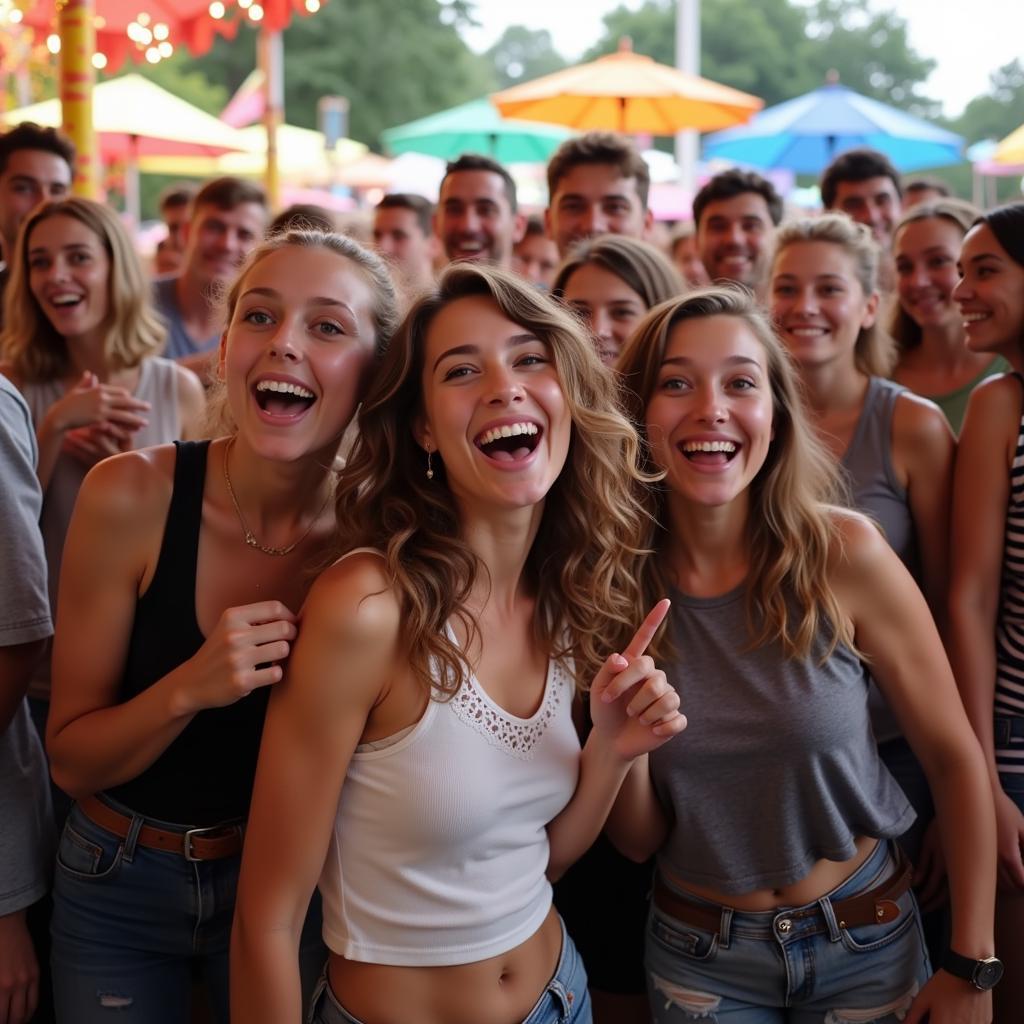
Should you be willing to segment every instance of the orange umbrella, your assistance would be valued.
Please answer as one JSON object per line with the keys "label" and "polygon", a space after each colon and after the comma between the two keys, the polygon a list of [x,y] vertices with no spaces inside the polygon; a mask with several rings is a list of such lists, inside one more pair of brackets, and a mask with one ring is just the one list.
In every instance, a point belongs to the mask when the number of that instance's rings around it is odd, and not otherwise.
{"label": "orange umbrella", "polygon": [[743,124],[764,105],[759,98],[659,63],[649,57],[634,53],[628,37],[620,41],[619,52],[518,85],[490,97],[504,117],[563,124],[578,130],[605,129],[631,134],[672,135],[687,129],[706,131]]}

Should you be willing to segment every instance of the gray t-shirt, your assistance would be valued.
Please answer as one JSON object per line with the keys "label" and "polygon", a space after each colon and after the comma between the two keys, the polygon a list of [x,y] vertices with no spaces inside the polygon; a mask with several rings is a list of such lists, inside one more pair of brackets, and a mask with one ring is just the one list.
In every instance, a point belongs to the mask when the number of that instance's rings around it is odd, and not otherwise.
{"label": "gray t-shirt", "polygon": [[[38,520],[43,501],[35,471],[38,450],[29,410],[16,388],[0,374],[0,580],[0,645],[9,647],[50,637],[52,630],[46,583],[46,566]],[[30,719],[24,699],[0,739],[0,917],[28,907],[44,895],[48,884],[48,868],[53,855],[54,837],[47,768],[41,742]]]}
{"label": "gray t-shirt", "polygon": [[170,359],[176,359],[213,350],[217,346],[220,336],[219,332],[205,339],[193,339],[185,330],[175,291],[177,276],[156,278],[153,282],[153,296],[156,309],[167,325],[167,341],[165,351],[161,354]]}

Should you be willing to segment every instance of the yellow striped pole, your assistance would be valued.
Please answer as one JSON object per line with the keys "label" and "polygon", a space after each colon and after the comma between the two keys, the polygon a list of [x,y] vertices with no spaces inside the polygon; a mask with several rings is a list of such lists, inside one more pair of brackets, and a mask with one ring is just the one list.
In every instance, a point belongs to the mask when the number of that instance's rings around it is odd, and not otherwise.
{"label": "yellow striped pole", "polygon": [[92,93],[95,80],[95,71],[92,61],[95,51],[94,0],[65,0],[59,5],[60,63],[60,94],[62,109],[63,130],[73,143],[77,153],[73,187],[74,194],[93,199],[100,198],[100,158],[93,122]]}

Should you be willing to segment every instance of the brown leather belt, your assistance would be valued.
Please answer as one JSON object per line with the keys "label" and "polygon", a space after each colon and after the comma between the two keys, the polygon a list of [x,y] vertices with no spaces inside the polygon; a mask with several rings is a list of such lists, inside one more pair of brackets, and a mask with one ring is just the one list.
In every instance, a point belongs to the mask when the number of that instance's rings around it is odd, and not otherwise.
{"label": "brown leather belt", "polygon": [[[900,907],[896,901],[909,890],[913,867],[896,844],[896,865],[891,875],[872,890],[843,899],[829,899],[839,928],[850,928],[895,921],[900,915]],[[679,921],[715,934],[720,931],[723,910],[732,909],[721,905],[707,905],[695,902],[669,888],[659,875],[655,880],[653,899],[655,907]],[[821,910],[816,903],[793,911],[785,910],[783,915],[790,920],[799,920],[818,914]]]}
{"label": "brown leather belt", "polygon": [[[237,855],[242,850],[243,830],[242,825],[219,825],[207,828],[196,828],[183,831],[174,831],[143,825],[138,832],[136,843],[147,848],[178,854],[191,861],[215,860]],[[117,811],[95,797],[89,797],[78,801],[78,805],[86,816],[97,825],[124,839],[128,837],[132,822],[132,818]]]}

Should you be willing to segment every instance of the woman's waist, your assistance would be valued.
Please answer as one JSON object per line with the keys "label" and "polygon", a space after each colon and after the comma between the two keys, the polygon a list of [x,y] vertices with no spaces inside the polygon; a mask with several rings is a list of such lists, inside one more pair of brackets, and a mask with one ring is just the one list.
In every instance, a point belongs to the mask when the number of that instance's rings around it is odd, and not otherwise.
{"label": "woman's waist", "polygon": [[711,885],[697,884],[674,873],[670,865],[663,863],[659,864],[659,873],[669,884],[684,894],[691,894],[709,902],[745,912],[760,912],[773,911],[781,907],[803,906],[833,892],[862,867],[876,849],[879,841],[873,837],[861,836],[855,839],[856,852],[850,859],[840,861],[823,858],[814,862],[809,871],[795,882],[777,887],[761,887],[740,893],[730,892]]}
{"label": "woman's waist", "polygon": [[563,948],[563,929],[556,911],[551,906],[541,924],[530,936],[507,952],[474,962],[442,966],[396,966],[356,961],[332,952],[329,959],[328,976],[333,993],[348,1013],[366,1024],[515,1024],[525,1019],[557,969]]}

